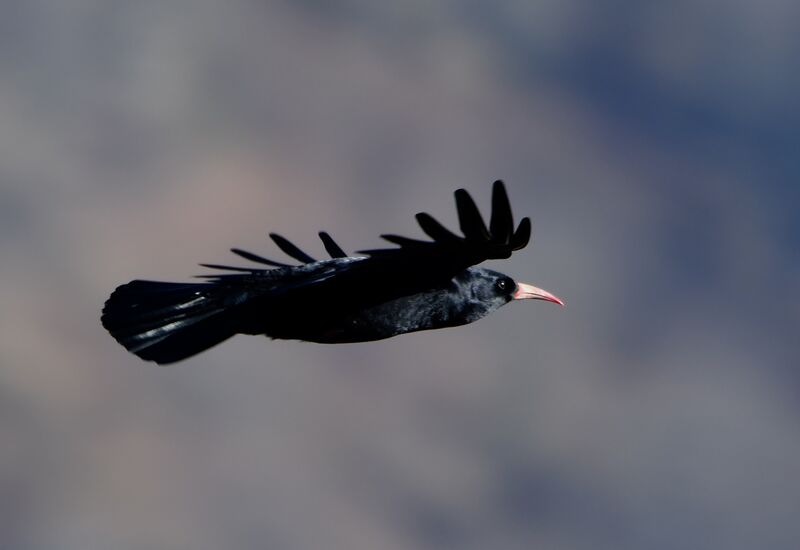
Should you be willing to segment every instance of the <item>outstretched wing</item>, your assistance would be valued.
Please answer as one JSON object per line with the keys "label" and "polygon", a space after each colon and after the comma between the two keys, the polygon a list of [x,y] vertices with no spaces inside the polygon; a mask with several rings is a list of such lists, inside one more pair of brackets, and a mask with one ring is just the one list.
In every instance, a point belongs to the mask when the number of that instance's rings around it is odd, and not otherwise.
{"label": "outstretched wing", "polygon": [[418,213],[416,218],[421,228],[433,240],[425,241],[394,235],[381,235],[384,239],[399,246],[395,248],[365,250],[358,252],[368,257],[347,256],[327,233],[321,232],[320,237],[331,259],[318,262],[282,236],[272,233],[270,237],[283,252],[303,264],[294,266],[268,259],[253,253],[234,248],[234,253],[250,261],[279,269],[266,269],[207,264],[202,266],[233,272],[228,274],[205,275],[200,277],[227,283],[261,287],[266,285],[274,291],[274,281],[284,281],[283,293],[299,290],[308,293],[312,288],[325,294],[328,301],[335,295],[352,307],[374,300],[386,293],[401,295],[419,291],[429,285],[449,280],[452,276],[468,267],[490,259],[506,259],[529,243],[531,232],[530,220],[526,217],[515,227],[509,200],[503,183],[498,180],[493,185],[491,218],[487,227],[475,203],[466,190],[460,189],[454,192],[459,222],[463,237],[449,230],[427,213]]}

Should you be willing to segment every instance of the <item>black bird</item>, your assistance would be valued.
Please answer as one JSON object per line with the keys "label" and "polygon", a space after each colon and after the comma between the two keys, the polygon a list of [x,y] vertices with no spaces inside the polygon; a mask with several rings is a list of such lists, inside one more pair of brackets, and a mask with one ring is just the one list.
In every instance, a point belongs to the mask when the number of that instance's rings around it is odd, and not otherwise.
{"label": "black bird", "polygon": [[348,256],[325,231],[318,233],[331,259],[317,261],[280,235],[269,234],[278,247],[302,265],[286,265],[234,247],[231,252],[269,269],[208,264],[200,265],[229,273],[199,276],[207,281],[200,283],[176,283],[135,280],[116,289],[104,305],[101,323],[120,344],[140,358],[162,364],[174,363],[210,348],[236,334],[263,334],[273,338],[302,340],[321,343],[348,343],[378,340],[410,332],[463,325],[478,320],[512,300],[539,299],[564,305],[558,297],[533,286],[516,282],[507,275],[473,266],[489,259],[505,259],[528,244],[532,226],[526,216],[515,229],[508,198],[502,181],[493,183],[491,220],[487,228],[471,196],[463,188],[454,192],[462,237],[454,234],[425,212],[415,215],[420,227],[433,241],[422,241],[394,235],[381,236],[399,247],[359,251],[366,256]]}

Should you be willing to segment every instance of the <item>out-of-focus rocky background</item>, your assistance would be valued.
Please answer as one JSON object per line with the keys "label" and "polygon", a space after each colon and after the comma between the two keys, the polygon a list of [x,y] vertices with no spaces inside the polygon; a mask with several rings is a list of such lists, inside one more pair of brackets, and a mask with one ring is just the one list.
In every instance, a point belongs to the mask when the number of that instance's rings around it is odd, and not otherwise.
{"label": "out-of-focus rocky background", "polygon": [[[643,2],[401,2],[354,0],[340,2],[13,0],[3,2],[0,18],[0,549],[25,549],[489,549],[795,549],[800,539],[800,225],[799,4],[783,0]],[[115,286],[133,278],[180,280],[205,271],[196,262],[228,262],[230,245],[274,256],[267,231],[279,232],[317,254],[316,230],[327,229],[350,251],[376,246],[381,232],[417,235],[413,214],[423,209],[455,226],[452,190],[464,186],[488,209],[491,180],[505,178],[516,213],[534,219],[533,246],[495,268],[565,297],[567,309],[540,302],[513,304],[475,325],[361,345],[329,346],[241,337],[169,369],[143,363],[116,344],[98,323],[102,303]]]}

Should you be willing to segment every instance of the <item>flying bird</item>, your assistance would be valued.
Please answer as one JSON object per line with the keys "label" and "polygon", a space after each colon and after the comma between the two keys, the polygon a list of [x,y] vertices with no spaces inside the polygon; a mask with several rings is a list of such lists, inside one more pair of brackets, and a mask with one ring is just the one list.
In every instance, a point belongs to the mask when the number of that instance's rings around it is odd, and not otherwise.
{"label": "flying bird", "polygon": [[102,324],[121,345],[144,360],[166,365],[191,357],[237,334],[265,335],[275,339],[293,339],[321,343],[349,343],[379,340],[410,332],[458,326],[474,322],[513,300],[538,299],[565,305],[557,296],[535,286],[517,282],[502,273],[474,266],[488,259],[505,259],[528,244],[532,225],[526,216],[515,228],[507,193],[501,180],[493,184],[491,219],[487,227],[474,201],[464,188],[454,192],[462,237],[452,232],[425,212],[415,215],[422,230],[433,240],[425,241],[394,235],[381,236],[397,247],[358,251],[357,256],[348,255],[325,231],[318,234],[331,259],[316,260],[279,234],[269,234],[279,249],[301,264],[293,266],[233,247],[232,253],[263,267],[242,267],[213,264],[199,265],[225,272],[201,276],[203,283],[179,283],[135,280],[116,288],[106,302],[101,317]]}

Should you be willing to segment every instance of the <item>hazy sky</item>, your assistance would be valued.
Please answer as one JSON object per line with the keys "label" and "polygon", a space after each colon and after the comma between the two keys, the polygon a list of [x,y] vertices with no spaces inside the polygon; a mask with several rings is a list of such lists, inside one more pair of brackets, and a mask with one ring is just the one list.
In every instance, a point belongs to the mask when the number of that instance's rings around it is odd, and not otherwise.
{"label": "hazy sky", "polygon": [[[0,548],[14,549],[440,549],[795,549],[800,536],[796,515],[800,505],[800,253],[800,139],[798,2],[519,2],[333,2],[24,0],[4,2],[0,27],[0,524]],[[112,288],[134,278],[181,280],[204,271],[197,262],[232,262],[231,245],[275,256],[266,234],[272,230],[321,255],[315,232],[327,229],[348,252],[376,246],[381,233],[419,234],[412,216],[422,209],[455,227],[452,191],[463,186],[488,210],[492,180],[505,179],[516,215],[533,217],[533,245],[494,268],[563,296],[567,309],[537,302],[512,305],[471,326],[358,345],[328,346],[241,336],[182,364],[160,369],[125,352],[100,327],[99,311]]]}

